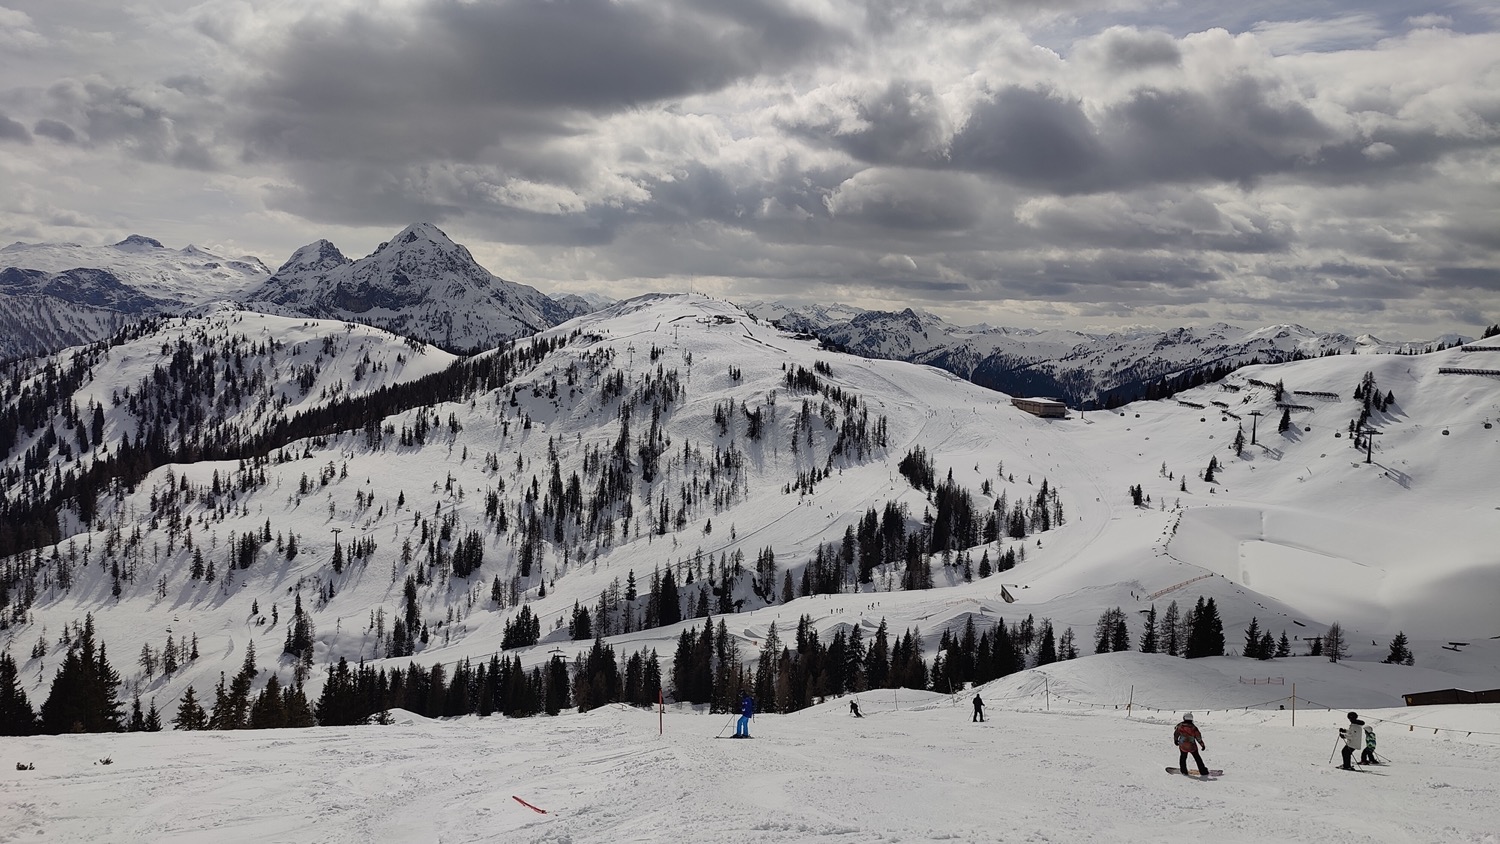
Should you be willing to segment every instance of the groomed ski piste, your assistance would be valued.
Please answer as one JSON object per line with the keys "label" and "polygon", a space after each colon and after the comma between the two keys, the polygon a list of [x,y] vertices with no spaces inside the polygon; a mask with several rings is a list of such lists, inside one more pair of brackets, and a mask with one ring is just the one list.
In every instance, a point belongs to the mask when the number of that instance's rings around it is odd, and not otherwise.
{"label": "groomed ski piste", "polygon": [[[514,562],[514,547],[496,539],[477,578],[423,591],[424,614],[464,607],[413,658],[383,659],[365,620],[402,599],[392,561],[416,514],[439,507],[477,517],[494,476],[520,491],[555,441],[565,468],[614,435],[615,415],[594,405],[549,401],[548,384],[569,362],[606,346],[633,381],[663,363],[682,372],[686,397],[669,421],[673,445],[715,443],[715,403],[764,396],[794,366],[829,365],[831,381],[890,419],[886,452],[840,466],[807,495],[783,491],[797,471],[825,463],[771,444],[737,443],[752,458],[745,490],[727,509],[698,513],[684,529],[601,548],[585,565],[547,558],[547,596],[526,585],[543,641],[518,652],[528,666],[587,647],[553,626],[631,569],[640,578],[692,555],[774,547],[781,568],[795,571],[871,506],[896,499],[920,514],[927,502],[894,468],[915,444],[964,487],[1033,496],[1044,477],[1060,493],[1066,524],[1025,538],[1026,559],[1014,569],[969,583],[934,559],[935,590],[887,591],[881,576],[865,591],[807,597],[724,616],[750,661],[773,621],[785,639],[804,613],[825,634],[840,625],[920,629],[929,659],[944,629],[1031,617],[1074,630],[1086,655],[1101,611],[1123,607],[1136,642],[1144,610],[1213,596],[1233,654],[1251,617],[1275,637],[1286,631],[1296,656],[1264,662],[1231,656],[1192,660],[1133,653],[1082,656],[949,694],[883,689],[857,695],[866,719],[851,719],[844,697],[793,714],[758,714],[751,742],[713,742],[734,730],[728,716],[669,702],[665,715],[613,705],[554,717],[428,719],[396,712],[394,725],[300,730],[6,738],[0,840],[219,841],[1157,841],[1186,835],[1220,841],[1500,841],[1492,810],[1500,784],[1500,706],[1402,707],[1404,692],[1500,687],[1495,595],[1500,595],[1500,514],[1490,488],[1500,452],[1500,379],[1440,373],[1467,353],[1325,358],[1244,370],[1171,399],[1043,421],[1012,408],[1008,398],[924,367],[836,355],[701,295],[633,300],[548,332],[588,339],[553,354],[515,390],[431,409],[462,429],[422,448],[367,450],[356,433],[331,438],[302,459],[267,467],[268,489],[247,495],[217,532],[274,522],[304,542],[296,561],[258,562],[231,585],[185,585],[186,551],[164,559],[170,594],[155,601],[158,569],[150,569],[116,602],[99,566],[80,571],[72,593],[40,596],[29,624],[4,633],[34,707],[44,699],[58,657],[26,660],[32,642],[91,611],[119,671],[169,718],[189,683],[203,696],[255,640],[263,672],[290,678],[290,663],[277,657],[286,629],[250,617],[252,599],[290,615],[290,587],[327,576],[333,530],[380,538],[376,562],[344,571],[334,598],[312,610],[319,637],[309,697],[338,656],[396,668],[490,657],[512,613],[469,600]],[[1335,770],[1329,759],[1346,710],[1359,710],[1393,764],[1363,775]],[[197,633],[204,657],[171,678],[138,676],[130,657],[169,629]],[[1209,742],[1204,761],[1228,775],[1208,783],[1160,774],[1177,759],[1170,728],[1191,710]],[[1397,402],[1370,420],[1380,433],[1369,462],[1348,443],[1352,391],[1367,371]],[[610,637],[620,653],[654,646],[667,666],[679,634],[703,619]],[[1304,653],[1333,621],[1343,625],[1351,655],[1338,665]],[[303,500],[292,493],[302,475],[347,462],[349,474]],[[1291,430],[1280,433],[1273,388],[1339,396],[1298,400]],[[1410,637],[1416,666],[1379,663],[1398,630]],[[1259,410],[1255,444],[1236,456],[1229,445]],[[379,520],[354,494],[387,506],[403,491],[409,503]],[[143,510],[159,470],[119,506]],[[225,464],[171,467],[200,484]],[[974,691],[988,703],[986,724],[969,723]],[[1151,500],[1136,508],[1127,490],[1138,483]],[[1212,484],[1200,478],[1212,456],[1222,467]],[[482,465],[485,451],[501,454],[498,471]],[[784,418],[798,400],[782,395]]]}
{"label": "groomed ski piste", "polygon": [[[1169,736],[1180,712],[1085,707],[1033,697],[1005,700],[1037,677],[1014,676],[979,690],[989,704],[985,723],[972,723],[967,697],[889,689],[858,695],[865,718],[852,718],[843,699],[788,715],[756,715],[752,741],[714,741],[734,731],[728,717],[669,708],[665,716],[618,705],[553,718],[428,720],[397,710],[391,726],[7,739],[5,762],[33,760],[36,771],[7,771],[1,796],[7,841],[216,842],[803,842],[1157,842],[1170,839],[1227,842],[1496,842],[1494,807],[1500,799],[1500,713],[1480,706],[1361,710],[1389,764],[1360,773],[1339,771],[1330,760],[1344,711],[1300,710],[1293,729],[1290,711],[1194,709],[1208,746],[1203,759],[1227,775],[1211,782],[1165,775],[1161,767],[1178,762]],[[1228,701],[1236,690],[1234,658],[1194,661],[1126,654],[1088,657],[1041,671],[1078,695],[1092,676],[1135,680],[1137,699],[1174,696]],[[1358,698],[1365,688],[1324,682],[1325,695]]]}

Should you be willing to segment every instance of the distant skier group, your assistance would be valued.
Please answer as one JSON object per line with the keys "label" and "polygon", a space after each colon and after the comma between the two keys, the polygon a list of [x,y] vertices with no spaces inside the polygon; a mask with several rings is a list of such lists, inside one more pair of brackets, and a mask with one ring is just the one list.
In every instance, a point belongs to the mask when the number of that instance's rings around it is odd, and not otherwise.
{"label": "distant skier group", "polygon": [[[1347,717],[1350,725],[1338,731],[1342,745],[1342,764],[1340,768],[1344,770],[1356,770],[1353,756],[1356,751],[1361,751],[1358,765],[1379,765],[1375,748],[1377,740],[1374,729],[1366,725],[1356,712],[1348,712]],[[1173,742],[1179,752],[1178,770],[1184,775],[1189,775],[1187,764],[1188,756],[1192,757],[1197,766],[1199,776],[1209,776],[1211,772],[1204,763],[1199,752],[1206,749],[1206,742],[1191,713],[1186,713],[1174,729]]]}

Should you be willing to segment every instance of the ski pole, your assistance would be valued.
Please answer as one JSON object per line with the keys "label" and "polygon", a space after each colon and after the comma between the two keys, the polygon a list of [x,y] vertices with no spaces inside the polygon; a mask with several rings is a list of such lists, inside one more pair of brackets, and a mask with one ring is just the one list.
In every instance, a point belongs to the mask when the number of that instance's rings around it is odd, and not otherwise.
{"label": "ski pole", "polygon": [[1339,744],[1344,743],[1344,738],[1342,736],[1338,739],[1337,739],[1332,752],[1330,756],[1329,763],[1333,761],[1338,752]]}
{"label": "ski pole", "polygon": [[716,737],[717,738],[723,737],[722,736],[723,731],[728,728],[730,724],[734,722],[736,716],[731,715],[730,719],[725,723]]}

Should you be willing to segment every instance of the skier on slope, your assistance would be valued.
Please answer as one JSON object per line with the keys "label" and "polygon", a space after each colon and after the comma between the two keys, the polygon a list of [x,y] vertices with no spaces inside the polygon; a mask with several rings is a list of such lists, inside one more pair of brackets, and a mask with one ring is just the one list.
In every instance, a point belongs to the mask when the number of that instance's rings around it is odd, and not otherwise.
{"label": "skier on slope", "polygon": [[850,704],[850,710],[852,717],[861,718],[863,717],[859,707],[857,701],[851,699]]}
{"label": "skier on slope", "polygon": [[1174,730],[1173,740],[1179,751],[1179,767],[1182,774],[1188,775],[1187,759],[1190,753],[1196,763],[1201,777],[1210,774],[1199,753],[1199,748],[1206,749],[1206,744],[1200,730],[1196,727],[1192,713],[1186,713]]}
{"label": "skier on slope", "polygon": [[738,721],[734,738],[751,738],[749,731],[749,723],[754,714],[754,703],[748,692],[742,692],[741,699],[741,716]]}
{"label": "skier on slope", "polygon": [[1357,713],[1352,711],[1348,713],[1349,727],[1340,729],[1340,735],[1345,743],[1342,752],[1343,763],[1340,767],[1345,770],[1353,770],[1352,757],[1355,750],[1365,747],[1365,726],[1363,721],[1359,719]]}
{"label": "skier on slope", "polygon": [[1365,742],[1360,764],[1365,765],[1376,765],[1380,764],[1376,758],[1375,750],[1377,742],[1376,734],[1372,727],[1366,725],[1365,730]]}
{"label": "skier on slope", "polygon": [[973,705],[973,716],[970,722],[984,722],[984,702],[977,692],[972,701]]}

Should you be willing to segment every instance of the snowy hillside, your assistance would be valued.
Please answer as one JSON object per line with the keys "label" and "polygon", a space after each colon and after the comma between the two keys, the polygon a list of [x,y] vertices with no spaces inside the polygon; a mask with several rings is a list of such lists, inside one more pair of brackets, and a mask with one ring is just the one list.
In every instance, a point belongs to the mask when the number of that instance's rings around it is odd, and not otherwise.
{"label": "snowy hillside", "polygon": [[[1455,350],[1416,356],[1333,356],[1242,370],[1171,399],[1043,421],[1012,407],[1007,398],[933,368],[825,351],[730,304],[700,296],[656,296],[621,302],[521,342],[459,363],[365,327],[226,311],[166,322],[106,352],[69,351],[4,394],[3,419],[19,434],[5,450],[8,525],[57,513],[61,536],[6,562],[1,644],[17,664],[16,677],[35,705],[88,613],[122,676],[121,694],[172,716],[190,686],[205,706],[250,657],[253,690],[302,683],[310,700],[333,687],[329,666],[343,660],[403,679],[408,709],[476,711],[450,696],[430,700],[425,682],[540,683],[549,699],[571,670],[575,695],[589,691],[590,673],[607,647],[639,700],[643,656],[655,651],[665,695],[719,710],[729,685],[752,681],[764,707],[797,710],[862,673],[799,674],[798,660],[848,646],[857,630],[868,647],[891,645],[882,668],[959,698],[878,687],[861,693],[873,726],[839,755],[808,753],[846,701],[766,718],[790,743],[756,763],[783,767],[803,790],[875,758],[894,772],[915,766],[937,784],[981,779],[982,740],[953,734],[965,719],[964,678],[975,677],[996,706],[1025,710],[988,729],[1040,777],[1013,805],[1035,828],[1124,830],[1113,840],[1150,840],[1160,826],[1131,826],[1132,800],[1076,817],[1044,802],[1046,784],[1077,777],[1085,755],[1053,760],[1060,743],[1125,734],[1084,779],[1101,789],[1172,754],[1158,723],[1136,732],[1114,707],[1259,710],[1213,722],[1212,763],[1236,768],[1218,787],[1243,788],[1230,840],[1301,840],[1309,814],[1271,815],[1253,808],[1271,780],[1287,792],[1348,788],[1307,743],[1322,744],[1336,718],[1305,716],[1318,727],[1311,740],[1280,720],[1293,685],[1303,708],[1381,709],[1380,718],[1407,718],[1400,695],[1427,689],[1500,687],[1493,596],[1500,586],[1500,513],[1487,498],[1489,472],[1500,463],[1500,378],[1440,371],[1482,368],[1494,353]],[[589,712],[519,726],[421,724],[368,739],[369,731],[317,733],[333,757],[364,753],[373,766],[398,777],[414,747],[462,755],[456,735],[529,735],[514,767],[535,752],[595,770],[573,731],[634,746],[648,716],[585,705]],[[1192,660],[1128,653],[1065,659],[1071,640],[1082,654],[1092,654],[1097,623],[1117,608],[1132,651],[1148,614],[1214,600],[1228,656]],[[97,752],[152,774],[173,758],[203,758],[199,738],[27,739],[42,754],[71,759],[65,780],[85,800],[94,781],[77,770]],[[1471,737],[1445,734],[1407,757],[1440,771],[1431,781],[1490,794],[1498,781]],[[769,827],[728,819],[728,839],[856,834],[867,827],[817,814]],[[931,814],[874,815],[916,837],[983,837],[976,822],[936,803]],[[602,828],[507,814],[517,840],[603,840]],[[273,837],[280,823],[254,805],[204,793],[219,815]],[[713,690],[691,690],[682,648],[702,640],[722,673]],[[339,821],[401,838],[407,822],[356,799]],[[640,822],[616,800],[542,790],[573,816],[601,810],[624,823]],[[1251,623],[1272,638],[1286,637],[1289,656],[1264,661],[1238,656]],[[1414,723],[1466,732],[1495,729],[1479,715],[1422,709]],[[125,455],[85,501],[68,482],[103,454]],[[234,738],[252,766],[277,768],[282,752],[269,737]],[[688,752],[715,729],[679,705],[676,728]],[[1338,663],[1306,655],[1339,622],[1349,658]],[[997,660],[1003,642],[1028,670],[976,668],[968,644]],[[1380,664],[1396,634],[1406,633],[1415,666]],[[1457,841],[1486,829],[1471,808],[1450,817]],[[540,711],[554,704],[507,697],[502,711]],[[162,671],[166,648],[197,657]],[[1231,785],[1245,769],[1261,769],[1258,785]],[[1048,717],[1048,705],[1099,720]],[[1388,817],[1375,797],[1355,812]],[[23,399],[53,393],[68,397],[45,405]],[[59,820],[31,809],[35,829]],[[186,837],[213,822],[187,818]]]}
{"label": "snowy hillside", "polygon": [[130,321],[132,317],[113,310],[70,302],[50,296],[36,295],[0,295],[0,362],[47,354],[71,346],[82,345],[109,337]]}
{"label": "snowy hillside", "polygon": [[1339,333],[1318,333],[1298,325],[1278,325],[1248,330],[1225,324],[1167,330],[1143,329],[1097,334],[1057,329],[1000,328],[955,326],[930,313],[862,311],[853,308],[756,303],[746,309],[787,329],[813,334],[834,347],[861,356],[921,363],[939,367],[984,386],[1009,394],[1058,397],[1073,406],[1120,403],[1145,396],[1151,385],[1250,362],[1277,362],[1335,352],[1342,354],[1410,354],[1459,343],[1462,339],[1452,335],[1427,342],[1388,343],[1366,334],[1354,339]]}
{"label": "snowy hillside", "polygon": [[[821,352],[720,302],[692,296],[629,301],[554,329],[545,345],[505,359],[512,374],[496,388],[457,387],[452,399],[398,411],[388,418],[347,421],[348,434],[276,445],[270,463],[206,462],[160,468],[123,496],[100,490],[95,533],[70,535],[80,512],[65,510],[62,558],[82,554],[73,590],[42,589],[20,625],[5,632],[13,651],[92,612],[115,652],[135,652],[177,618],[216,656],[193,671],[140,684],[166,701],[237,663],[247,634],[281,644],[280,618],[300,585],[317,628],[316,661],[385,657],[392,646],[391,621],[372,623],[372,613],[401,616],[403,582],[420,571],[416,619],[431,639],[406,644],[426,661],[491,655],[522,600],[544,623],[531,659],[567,641],[566,621],[575,603],[594,610],[603,594],[616,627],[639,629],[646,607],[617,598],[626,575],[675,570],[687,617],[701,600],[738,606],[747,654],[779,613],[783,630],[801,613],[780,608],[788,574],[826,631],[834,608],[901,629],[921,627],[930,653],[943,626],[1029,614],[1076,630],[1086,649],[1098,613],[1201,575],[1213,575],[1156,600],[1217,598],[1231,649],[1249,618],[1298,642],[1342,620],[1358,659],[1377,657],[1398,629],[1422,639],[1421,664],[1465,668],[1433,643],[1491,634],[1493,616],[1481,596],[1500,571],[1490,547],[1500,514],[1475,496],[1498,454],[1496,380],[1436,373],[1467,355],[1457,350],[1418,357],[1333,357],[1243,371],[1235,393],[1210,385],[1171,400],[1048,422],[1019,412],[1002,397],[934,370]],[[381,366],[363,362],[370,331],[226,311],[200,323],[166,324],[200,350],[266,343],[263,362],[242,364],[271,391],[200,407],[187,447],[313,398],[327,402],[401,373],[431,372],[446,359],[434,351],[407,357],[387,340]],[[809,565],[870,514],[897,507],[909,537],[939,508],[895,468],[917,447],[976,502],[980,522],[1004,497],[1005,517],[1048,485],[1063,523],[996,540],[922,557],[938,590],[902,590],[915,571],[905,552],[878,556],[866,572]],[[74,389],[72,407],[104,409],[103,439],[140,435],[140,401],[127,388],[174,358],[173,343],[154,336],[91,363],[94,376]],[[1390,412],[1376,412],[1375,465],[1364,466],[1345,433],[1358,411],[1348,394],[1372,366],[1378,388],[1396,393]],[[194,582],[186,534],[223,570],[232,536],[270,533],[233,580]],[[1248,383],[1259,376],[1342,397],[1312,400],[1290,433],[1277,434],[1273,390]],[[141,530],[119,603],[110,600],[109,536]],[[21,473],[38,432],[10,448],[11,489],[46,488],[42,473]],[[453,572],[453,551],[470,530],[482,546],[480,567],[466,577]],[[330,570],[335,545],[360,539],[376,549],[353,570]],[[972,573],[983,554],[996,564],[1007,551],[1025,554],[1016,570],[985,580]],[[1236,458],[1229,445],[1252,409],[1262,409],[1255,445]],[[669,626],[624,640],[668,647],[681,628]],[[185,436],[170,414],[157,418],[167,447]],[[293,560],[269,550],[295,534],[302,550]],[[1151,506],[1131,507],[1127,488],[1141,484]],[[1214,484],[1198,479],[1212,456],[1222,465]],[[776,560],[760,572],[755,560],[769,547]],[[1010,583],[1015,607],[1000,600],[1000,581]],[[878,592],[878,611],[860,611]],[[311,375],[305,389],[287,377]]]}
{"label": "snowy hillside", "polygon": [[535,289],[498,278],[477,264],[468,251],[432,224],[411,225],[363,259],[349,260],[329,241],[321,240],[298,249],[261,287],[247,294],[247,302],[274,305],[282,312],[358,321],[453,349],[476,350],[492,348],[504,340],[525,336],[574,316],[581,309],[560,305]]}

